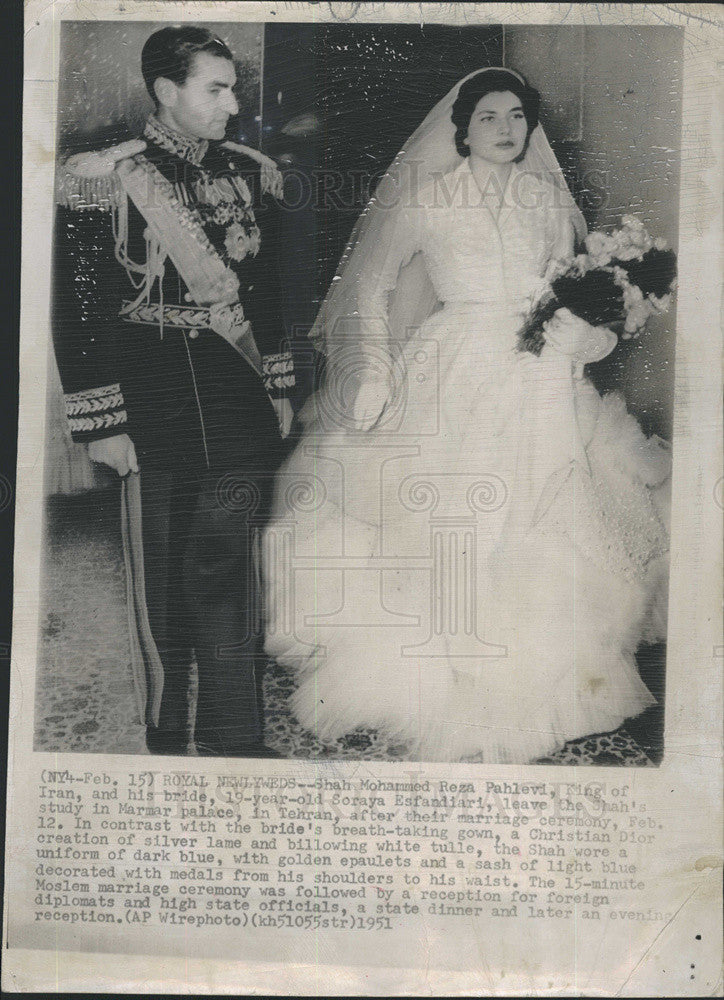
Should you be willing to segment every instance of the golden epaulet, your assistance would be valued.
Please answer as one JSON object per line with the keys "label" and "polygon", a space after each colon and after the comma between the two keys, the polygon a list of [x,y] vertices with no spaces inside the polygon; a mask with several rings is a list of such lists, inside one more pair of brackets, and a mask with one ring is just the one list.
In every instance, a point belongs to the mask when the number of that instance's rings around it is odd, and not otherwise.
{"label": "golden epaulet", "polygon": [[252,147],[230,141],[226,141],[223,146],[233,151],[241,153],[254,160],[261,165],[261,180],[262,192],[271,194],[275,199],[281,199],[283,195],[283,178],[281,172],[273,159]]}
{"label": "golden epaulet", "polygon": [[72,155],[58,166],[56,181],[56,204],[74,209],[96,209],[102,211],[107,211],[120,206],[125,195],[116,167],[119,162],[142,151],[146,144],[141,140],[133,140],[102,150]]}

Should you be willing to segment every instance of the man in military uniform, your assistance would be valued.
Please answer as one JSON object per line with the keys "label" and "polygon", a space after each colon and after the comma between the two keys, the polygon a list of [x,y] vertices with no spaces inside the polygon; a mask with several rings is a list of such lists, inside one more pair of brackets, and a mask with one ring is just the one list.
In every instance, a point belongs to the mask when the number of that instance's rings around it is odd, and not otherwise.
{"label": "man in military uniform", "polygon": [[[282,432],[289,411],[285,393],[293,383],[291,354],[284,351],[277,259],[277,205],[281,179],[272,162],[254,151],[224,140],[228,118],[236,113],[234,60],[225,43],[201,27],[164,27],[149,38],[142,53],[142,72],[156,107],[141,138],[106,151],[70,157],[59,173],[55,268],[54,342],[73,439],[88,443],[90,458],[113,468],[124,479],[126,552],[135,646],[142,652],[141,701],[150,752],[187,753],[189,682],[194,659],[199,670],[195,738],[198,754],[275,756],[263,743],[260,691],[261,650],[257,570],[253,542],[267,515],[274,472],[282,456]],[[134,548],[134,529],[142,539]]]}

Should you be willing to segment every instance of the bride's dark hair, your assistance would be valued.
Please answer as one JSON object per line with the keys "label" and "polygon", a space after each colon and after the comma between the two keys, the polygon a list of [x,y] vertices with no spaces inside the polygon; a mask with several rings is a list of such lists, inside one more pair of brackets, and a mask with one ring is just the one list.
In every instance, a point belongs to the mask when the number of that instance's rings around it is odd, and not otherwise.
{"label": "bride's dark hair", "polygon": [[528,138],[539,121],[540,93],[515,73],[502,69],[482,70],[461,86],[451,112],[452,123],[456,126],[455,142],[458,153],[464,157],[469,156],[470,150],[463,140],[467,138],[470,121],[474,110],[480,100],[488,94],[509,91],[519,96],[528,127]]}

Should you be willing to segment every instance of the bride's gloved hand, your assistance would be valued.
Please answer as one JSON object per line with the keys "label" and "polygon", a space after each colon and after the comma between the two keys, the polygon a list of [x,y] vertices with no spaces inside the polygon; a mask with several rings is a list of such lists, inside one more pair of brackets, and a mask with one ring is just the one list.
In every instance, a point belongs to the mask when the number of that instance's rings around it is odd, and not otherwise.
{"label": "bride's gloved hand", "polygon": [[392,380],[388,374],[370,373],[364,376],[354,402],[352,410],[352,415],[355,426],[358,430],[369,430],[378,422],[392,395]]}
{"label": "bride's gloved hand", "polygon": [[592,326],[566,308],[560,308],[544,326],[543,334],[547,347],[570,358],[577,376],[581,377],[583,365],[600,360],[608,355],[617,346],[618,338],[614,332],[603,326]]}

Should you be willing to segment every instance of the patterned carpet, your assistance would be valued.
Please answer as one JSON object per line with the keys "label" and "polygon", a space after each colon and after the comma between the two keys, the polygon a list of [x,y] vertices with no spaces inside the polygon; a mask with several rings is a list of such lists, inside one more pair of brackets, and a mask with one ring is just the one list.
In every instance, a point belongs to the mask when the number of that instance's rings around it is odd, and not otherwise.
{"label": "patterned carpet", "polygon": [[[54,497],[49,501],[46,529],[46,573],[43,589],[44,605],[39,650],[35,704],[35,750],[145,754],[144,729],[136,719],[126,622],[124,573],[120,549],[117,493],[111,488],[68,497]],[[394,745],[372,729],[358,730],[333,743],[320,742],[313,733],[303,729],[289,711],[289,696],[295,682],[292,673],[270,661],[265,672],[264,689],[267,743],[286,757],[345,760],[412,760],[405,746]],[[613,733],[598,734],[570,742],[539,763],[570,765],[657,766],[662,754],[664,648],[659,646],[640,651],[639,665],[643,678],[661,703]]]}

